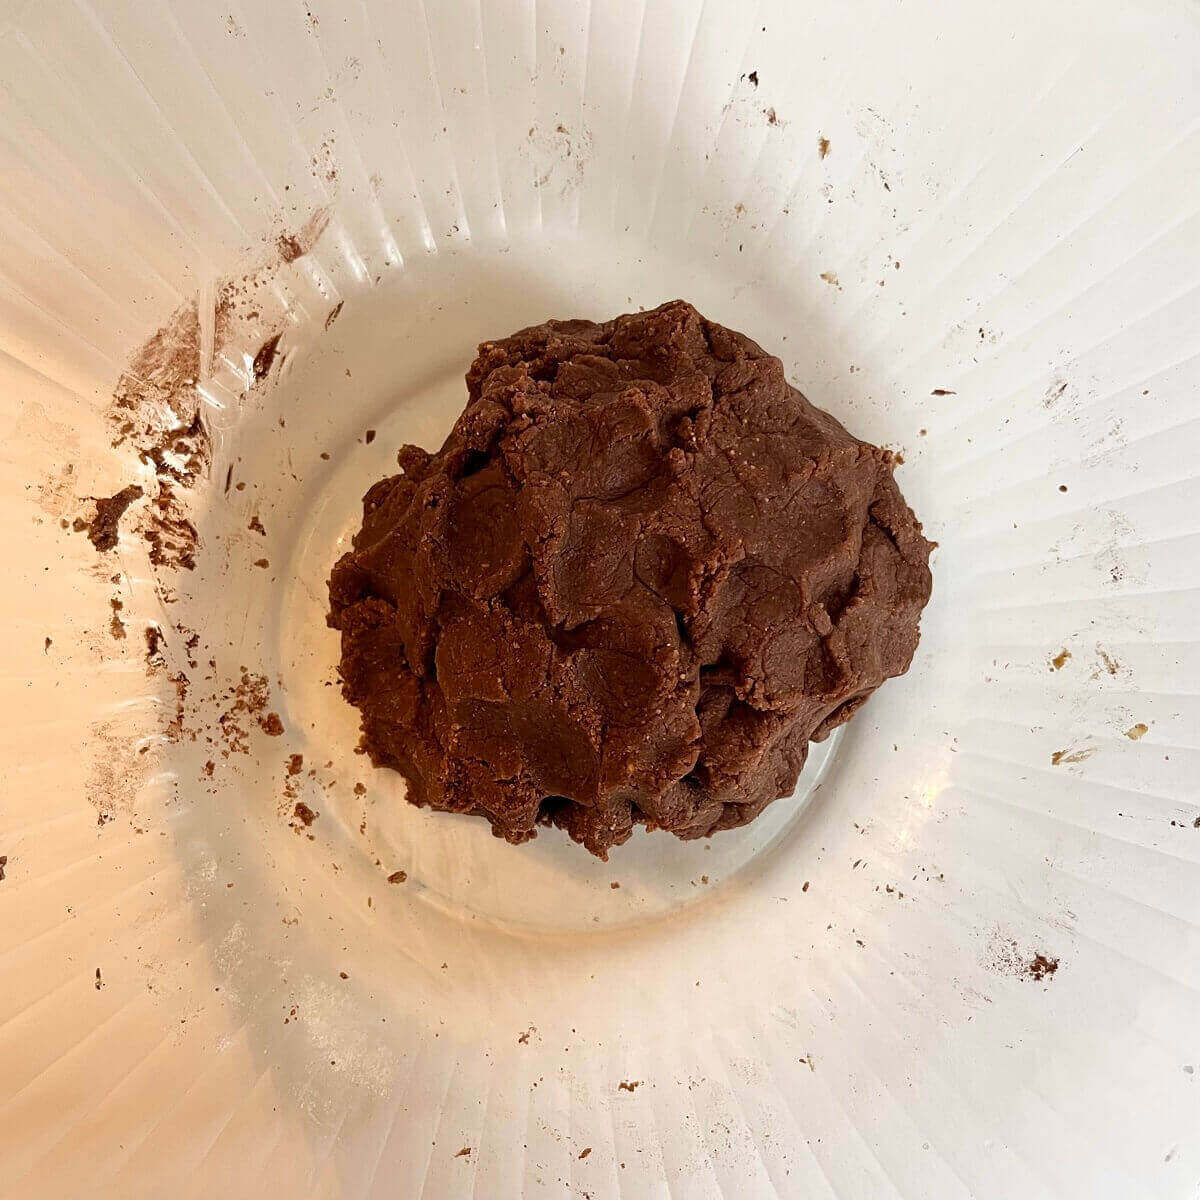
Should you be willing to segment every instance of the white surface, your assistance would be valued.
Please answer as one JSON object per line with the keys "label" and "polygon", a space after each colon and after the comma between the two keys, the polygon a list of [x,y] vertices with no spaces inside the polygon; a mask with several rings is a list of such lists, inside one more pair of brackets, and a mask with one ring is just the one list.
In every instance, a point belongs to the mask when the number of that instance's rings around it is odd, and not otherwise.
{"label": "white surface", "polygon": [[[573,3],[81,3],[0,4],[0,489],[6,538],[0,788],[0,1194],[5,1196],[638,1197],[1196,1197],[1200,1188],[1200,819],[1198,361],[1200,350],[1200,29],[1189,5]],[[552,315],[602,317],[680,295],[780,354],[791,379],[860,435],[904,451],[901,486],[940,548],[914,670],[881,691],[760,823],[701,845],[644,835],[600,864],[553,832],[514,850],[475,822],[412,810],[399,784],[353,755],[356,716],[335,694],[336,638],[322,625],[325,574],[400,441],[436,445],[460,407],[475,342]],[[251,268],[253,303],[199,382],[215,444],[211,481],[191,497],[203,544],[195,573],[151,569],[131,508],[119,550],[103,558],[59,522],[152,470],[113,440],[102,414],[131,351],[194,296],[207,351],[219,281]],[[220,705],[205,700],[246,669],[266,675],[287,732],[226,760],[207,743]],[[309,256],[280,264],[274,240],[327,207],[330,220]],[[321,812],[308,839],[287,827],[286,760],[299,752],[298,796]],[[248,391],[253,353],[282,327],[283,369]],[[168,668],[147,673],[143,626],[165,625]],[[176,670],[192,678],[184,739],[171,739]],[[1060,961],[1047,980],[1021,971],[1037,952]],[[192,669],[176,625],[201,634]],[[130,636],[110,637],[114,594]]]}

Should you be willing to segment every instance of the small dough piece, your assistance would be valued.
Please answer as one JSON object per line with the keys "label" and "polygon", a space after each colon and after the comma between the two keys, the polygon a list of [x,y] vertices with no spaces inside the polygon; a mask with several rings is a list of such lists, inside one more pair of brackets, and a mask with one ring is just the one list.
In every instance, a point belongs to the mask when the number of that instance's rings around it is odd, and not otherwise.
{"label": "small dough piece", "polygon": [[400,450],[402,473],[378,482],[366,493],[362,528],[331,574],[329,623],[341,632],[343,693],[362,713],[363,745],[374,763],[401,771],[414,804],[486,817],[497,835],[517,844],[534,836],[538,824],[555,824],[602,859],[639,824],[691,839],[745,824],[795,786],[810,744],[847,720],[882,682],[907,670],[917,645],[919,616],[930,595],[929,544],[895,484],[890,453],[856,439],[787,383],[781,362],[744,336],[705,320],[691,305],[678,301],[606,322],[552,321],[482,345],[467,378],[469,401],[440,451]]}

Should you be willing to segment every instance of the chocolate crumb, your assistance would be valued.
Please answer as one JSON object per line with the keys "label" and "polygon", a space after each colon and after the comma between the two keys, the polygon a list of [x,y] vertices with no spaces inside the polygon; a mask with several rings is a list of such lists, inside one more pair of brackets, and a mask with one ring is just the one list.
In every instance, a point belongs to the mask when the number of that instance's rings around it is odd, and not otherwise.
{"label": "chocolate crumb", "polygon": [[622,1081],[619,1085],[618,1090],[627,1091],[631,1093],[635,1091],[642,1081]]}
{"label": "chocolate crumb", "polygon": [[937,396],[957,395],[956,391],[940,388],[936,388],[932,390],[931,395]]}
{"label": "chocolate crumb", "polygon": [[104,985],[100,968],[98,966],[95,971],[95,983],[94,985],[96,990],[101,990]]}
{"label": "chocolate crumb", "polygon": [[1051,664],[1052,670],[1060,670],[1071,657],[1071,653],[1064,647],[1060,652],[1051,659]]}
{"label": "chocolate crumb", "polygon": [[1037,953],[1030,963],[1027,969],[1029,976],[1035,980],[1040,981],[1055,974],[1059,965],[1059,959],[1049,957],[1041,953]]}
{"label": "chocolate crumb", "polygon": [[284,731],[284,727],[278,714],[272,711],[267,714],[265,718],[259,718],[259,723],[264,732],[269,736],[276,737],[282,735]]}
{"label": "chocolate crumb", "polygon": [[370,445],[375,440],[376,434],[376,430],[372,429],[365,430],[364,440],[365,444]]}
{"label": "chocolate crumb", "polygon": [[755,87],[757,87],[759,83],[758,72],[755,70],[749,73],[748,78],[749,82]]}
{"label": "chocolate crumb", "polygon": [[109,600],[112,611],[112,616],[110,622],[110,628],[111,636],[118,641],[126,638],[126,627],[120,616],[124,606],[122,601],[118,597],[113,597]]}
{"label": "chocolate crumb", "polygon": [[1129,739],[1135,741],[1140,740],[1148,731],[1148,726],[1144,723],[1139,722],[1126,731],[1125,736]]}
{"label": "chocolate crumb", "polygon": [[610,889],[615,890],[619,889],[621,887],[620,883],[616,881],[612,881],[610,884]]}
{"label": "chocolate crumb", "polygon": [[296,803],[294,808],[293,815],[296,819],[300,820],[305,827],[310,827],[320,814],[311,808],[305,803],[301,801]]}
{"label": "chocolate crumb", "polygon": [[297,753],[290,756],[287,768],[287,775],[294,776],[300,773],[303,767],[303,754]]}
{"label": "chocolate crumb", "polygon": [[268,559],[264,558],[256,559],[253,565],[259,568],[266,569],[270,567],[270,563]]}
{"label": "chocolate crumb", "polygon": [[339,971],[339,978],[346,981],[349,977],[348,973],[343,971]]}
{"label": "chocolate crumb", "polygon": [[345,301],[341,299],[326,317],[324,325],[325,329],[328,330],[340,314],[344,305]]}
{"label": "chocolate crumb", "polygon": [[592,1147],[587,1147],[582,1150],[578,1156],[578,1160],[582,1160],[586,1158],[590,1155],[592,1151]]}
{"label": "chocolate crumb", "polygon": [[802,886],[802,892],[805,893],[809,890],[810,885],[810,881],[806,880]]}
{"label": "chocolate crumb", "polygon": [[278,345],[281,339],[282,333],[277,333],[262,344],[253,361],[253,371],[256,382],[262,380],[269,372],[277,354]]}
{"label": "chocolate crumb", "polygon": [[291,263],[303,255],[304,250],[299,240],[295,235],[285,234],[278,238],[276,244],[280,257],[284,263]]}
{"label": "chocolate crumb", "polygon": [[1000,974],[1026,980],[1043,981],[1053,976],[1059,968],[1059,959],[1042,952],[1022,951],[1014,938],[998,935],[991,943],[985,965]]}
{"label": "chocolate crumb", "polygon": [[464,1147],[456,1153],[455,1157],[469,1157],[472,1151],[470,1147]]}
{"label": "chocolate crumb", "polygon": [[399,870],[394,872],[387,877],[388,884],[398,884],[406,882],[407,878],[407,874],[404,870]]}
{"label": "chocolate crumb", "polygon": [[233,464],[231,463],[228,468],[224,484],[224,493],[227,494],[230,488],[232,482],[233,468]]}
{"label": "chocolate crumb", "polygon": [[830,142],[828,138],[822,136],[818,138],[818,147],[819,157],[822,159],[826,158],[830,150]]}
{"label": "chocolate crumb", "polygon": [[44,654],[48,652],[53,643],[51,637],[46,636],[44,640]]}
{"label": "chocolate crumb", "polygon": [[96,500],[96,515],[91,522],[85,524],[89,539],[98,551],[106,552],[115,548],[118,542],[118,527],[120,519],[131,504],[144,495],[143,489],[137,485],[129,485],[110,497]]}
{"label": "chocolate crumb", "polygon": [[266,536],[266,531],[257,514],[251,517],[248,525],[248,529],[258,533],[263,536]]}
{"label": "chocolate crumb", "polygon": [[8,861],[8,855],[0,855],[0,882],[3,882],[5,878],[5,871]]}

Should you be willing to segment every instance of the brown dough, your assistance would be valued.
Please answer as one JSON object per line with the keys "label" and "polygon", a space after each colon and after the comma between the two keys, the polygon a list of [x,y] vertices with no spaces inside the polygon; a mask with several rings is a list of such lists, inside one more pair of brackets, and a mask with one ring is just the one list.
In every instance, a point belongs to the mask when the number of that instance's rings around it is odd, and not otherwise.
{"label": "brown dough", "polygon": [[497,834],[516,844],[552,822],[600,857],[628,838],[635,822],[691,839],[745,824],[794,788],[809,745],[848,719],[883,681],[908,669],[931,586],[928,544],[893,480],[891,454],[856,439],[787,383],[779,359],[678,301],[606,322],[552,321],[482,345],[467,378],[469,402],[437,455],[409,445],[398,454],[403,473],[378,482],[365,496],[363,526],[331,575],[329,624],[341,631],[343,694],[361,710],[365,748],[375,763],[400,770],[416,805],[485,816]]}

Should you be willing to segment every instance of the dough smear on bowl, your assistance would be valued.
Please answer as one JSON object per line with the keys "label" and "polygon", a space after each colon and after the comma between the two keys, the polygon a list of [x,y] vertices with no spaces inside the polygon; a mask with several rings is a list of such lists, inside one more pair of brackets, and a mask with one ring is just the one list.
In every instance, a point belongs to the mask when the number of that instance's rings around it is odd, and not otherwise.
{"label": "dough smear on bowl", "polygon": [[408,445],[398,453],[402,473],[380,480],[365,494],[362,528],[331,574],[329,623],[341,632],[343,694],[361,711],[364,746],[374,763],[402,772],[413,804],[486,817],[497,835],[517,844],[534,836],[538,824],[554,824],[601,858],[639,824],[691,839],[745,824],[794,788],[810,743],[849,719],[883,681],[907,670],[918,642],[920,614],[930,595],[929,544],[896,486],[890,453],[858,440],[786,382],[781,362],[743,335],[706,320],[689,304],[679,301],[609,321],[553,320],[481,346],[467,377],[469,403],[436,455]]}

